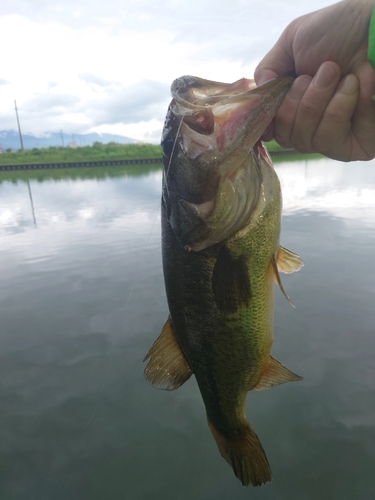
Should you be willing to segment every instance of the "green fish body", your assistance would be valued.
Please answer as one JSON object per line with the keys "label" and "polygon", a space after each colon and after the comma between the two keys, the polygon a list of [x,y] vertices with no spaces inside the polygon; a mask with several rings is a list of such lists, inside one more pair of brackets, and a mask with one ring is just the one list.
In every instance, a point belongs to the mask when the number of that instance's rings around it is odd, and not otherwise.
{"label": "green fish body", "polygon": [[291,82],[291,78],[281,78],[255,89],[252,81],[242,80],[231,85],[184,77],[172,85],[173,100],[168,113],[163,135],[164,170],[162,208],[162,234],[163,268],[170,315],[159,337],[146,356],[149,362],[145,370],[146,377],[156,387],[171,390],[176,389],[194,373],[204,402],[209,426],[220,451],[243,484],[261,485],[271,480],[271,472],[264,450],[244,415],[247,391],[265,389],[284,382],[301,379],[269,355],[273,339],[273,282],[281,284],[278,271],[292,272],[304,265],[298,256],[279,246],[282,204],[280,185],[270,159],[259,138],[273,117]]}

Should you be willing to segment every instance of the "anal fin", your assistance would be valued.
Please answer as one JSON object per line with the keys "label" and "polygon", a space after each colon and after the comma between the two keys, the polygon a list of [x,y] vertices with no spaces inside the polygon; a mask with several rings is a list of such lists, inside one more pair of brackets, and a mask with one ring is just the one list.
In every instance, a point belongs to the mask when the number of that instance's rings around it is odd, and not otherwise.
{"label": "anal fin", "polygon": [[254,390],[261,390],[268,389],[272,387],[286,382],[302,380],[302,377],[294,373],[287,368],[280,362],[276,359],[270,355],[269,363],[261,375],[260,379],[257,384],[254,388]]}
{"label": "anal fin", "polygon": [[159,389],[170,390],[174,390],[181,386],[184,382],[190,378],[192,372],[184,355],[176,339],[170,317],[168,319],[164,325],[159,336],[144,358],[144,361],[149,360],[144,372],[146,379],[155,387]]}

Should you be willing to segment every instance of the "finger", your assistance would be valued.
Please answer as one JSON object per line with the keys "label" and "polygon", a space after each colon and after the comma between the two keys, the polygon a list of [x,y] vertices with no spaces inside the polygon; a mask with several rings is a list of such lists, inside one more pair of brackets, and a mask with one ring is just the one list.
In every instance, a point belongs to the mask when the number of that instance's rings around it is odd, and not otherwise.
{"label": "finger", "polygon": [[322,64],[306,90],[299,103],[291,136],[291,142],[294,148],[299,151],[305,153],[314,152],[313,139],[327,106],[335,92],[340,80],[341,74],[338,64],[330,61]]}
{"label": "finger", "polygon": [[275,124],[273,119],[264,133],[261,137],[261,140],[266,142],[270,141],[274,138],[275,130]]}
{"label": "finger", "polygon": [[274,136],[276,141],[284,148],[291,148],[292,147],[291,137],[293,130],[295,120],[298,110],[299,104],[306,90],[309,86],[312,79],[309,75],[302,75],[294,81],[288,93],[284,99],[277,113],[274,121],[275,123],[275,129]]}
{"label": "finger", "polygon": [[331,158],[344,161],[350,161],[352,157],[354,143],[351,131],[352,124],[351,121],[357,104],[359,93],[359,83],[357,77],[352,74],[348,74],[341,82],[337,90],[328,104],[317,129],[313,141],[313,146],[316,151]]}
{"label": "finger", "polygon": [[258,86],[280,75],[274,71],[270,69],[265,68],[261,68],[257,67],[254,73],[254,78],[257,85]]}

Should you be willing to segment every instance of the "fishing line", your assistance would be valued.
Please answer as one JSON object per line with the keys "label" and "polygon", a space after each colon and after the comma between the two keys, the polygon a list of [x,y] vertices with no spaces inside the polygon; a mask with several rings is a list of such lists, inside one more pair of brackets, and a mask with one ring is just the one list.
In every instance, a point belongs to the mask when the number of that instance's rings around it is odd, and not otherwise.
{"label": "fishing line", "polygon": [[[165,176],[165,183],[166,189],[169,195],[168,183],[168,181],[167,183],[169,171],[171,164],[172,160],[174,151],[176,146],[178,137],[179,137],[181,128],[185,117],[187,115],[187,111],[183,113],[179,124],[175,138],[171,152],[169,159],[168,165],[166,169]],[[196,98],[192,103],[194,105],[200,99]],[[169,111],[173,113],[172,109]],[[222,97],[222,95],[220,96],[218,97]]]}
{"label": "fishing line", "polygon": [[177,143],[177,139],[180,133],[181,125],[182,127],[183,120],[186,114],[187,113],[184,113],[180,121],[175,138],[171,152],[169,159],[168,165],[165,174],[165,186],[168,193],[169,195],[168,182],[168,177],[169,171],[171,164],[175,148]]}
{"label": "fishing line", "polygon": [[[174,152],[177,142],[178,137],[180,136],[180,132],[184,119],[188,112],[188,110],[182,114],[181,118],[176,134],[171,152],[169,159],[168,165],[165,172],[165,187],[169,195],[168,180],[168,176]],[[229,95],[224,93],[219,94],[215,95],[215,98],[228,99],[232,97],[237,97],[241,94],[249,91],[244,91],[246,92],[239,93],[234,96],[230,94]],[[198,97],[194,100],[190,102],[195,106],[198,101],[203,99]],[[170,112],[173,113],[173,111],[170,107]],[[207,106],[202,106],[204,109]]]}

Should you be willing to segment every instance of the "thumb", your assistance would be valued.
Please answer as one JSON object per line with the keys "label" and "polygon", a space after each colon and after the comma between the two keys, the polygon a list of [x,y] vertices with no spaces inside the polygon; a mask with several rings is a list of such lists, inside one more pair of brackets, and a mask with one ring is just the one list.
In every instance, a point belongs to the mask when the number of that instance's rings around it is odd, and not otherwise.
{"label": "thumb", "polygon": [[255,71],[254,74],[254,79],[255,81],[257,86],[258,86],[280,75],[271,69],[265,68],[258,66]]}
{"label": "thumb", "polygon": [[269,51],[256,68],[254,74],[254,78],[257,85],[259,85],[269,80],[278,76],[287,74],[295,71],[295,67],[294,60],[291,54],[291,51],[288,51],[285,42],[285,36],[283,34],[272,49]]}

